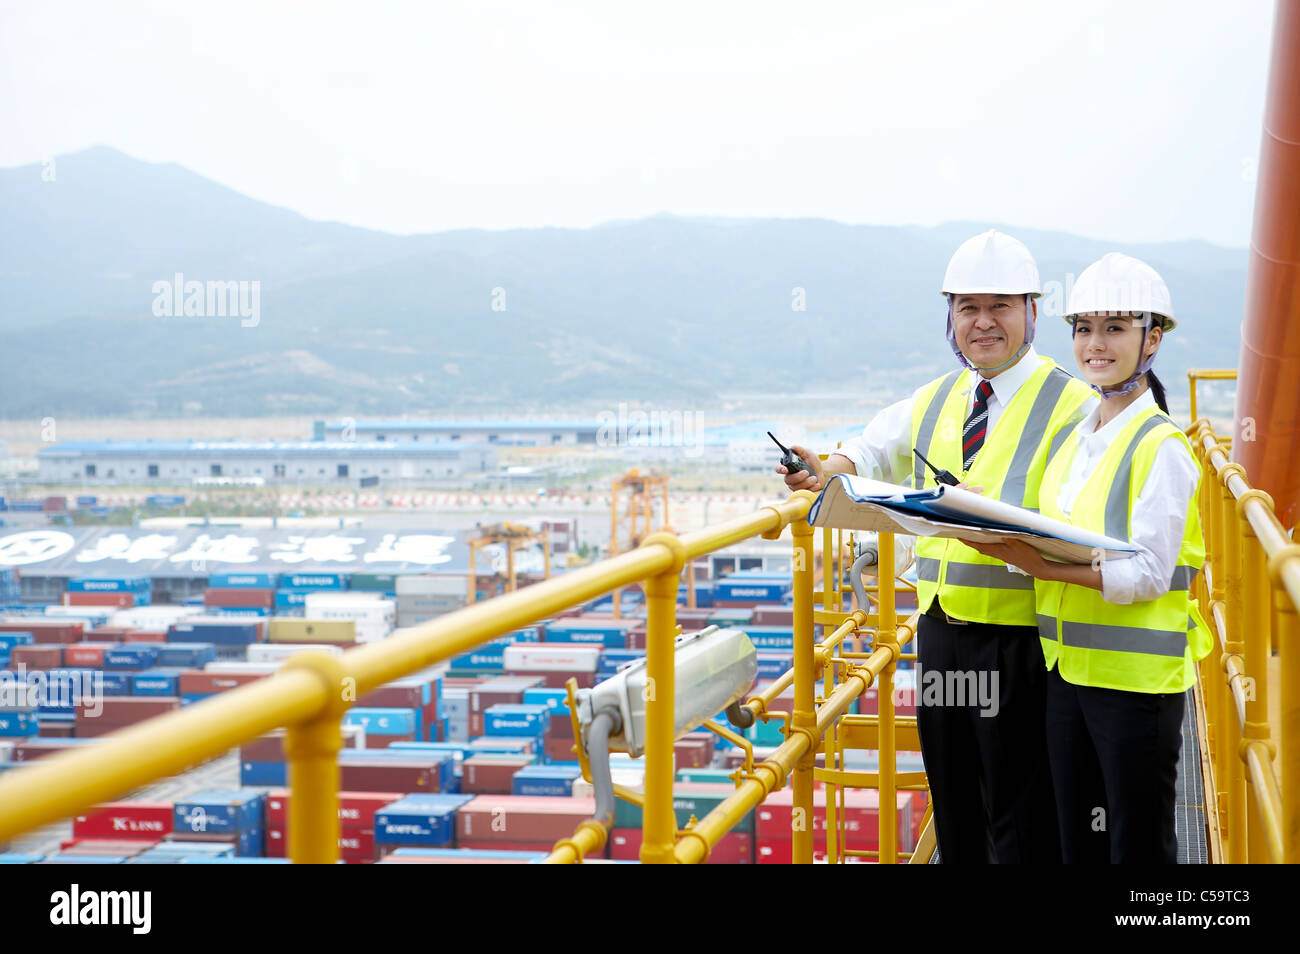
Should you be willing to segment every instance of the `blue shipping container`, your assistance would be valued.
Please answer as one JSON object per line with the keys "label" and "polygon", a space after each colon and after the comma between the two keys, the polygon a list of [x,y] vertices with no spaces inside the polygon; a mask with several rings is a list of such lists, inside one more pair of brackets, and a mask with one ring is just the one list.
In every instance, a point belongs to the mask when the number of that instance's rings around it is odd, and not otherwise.
{"label": "blue shipping container", "polygon": [[170,667],[196,669],[203,668],[206,664],[215,660],[215,646],[210,643],[181,643],[169,643],[159,647],[156,662],[159,667]]}
{"label": "blue shipping container", "polygon": [[368,735],[414,735],[418,737],[421,732],[421,712],[416,709],[375,707],[354,707],[344,712],[343,725],[363,727]]}
{"label": "blue shipping container", "polygon": [[218,572],[210,575],[208,585],[212,588],[239,588],[272,589],[276,587],[275,574],[255,572]]}
{"label": "blue shipping container", "polygon": [[264,795],[258,792],[212,789],[193,794],[175,802],[173,828],[174,832],[216,833],[239,832],[262,826]]}
{"label": "blue shipping container", "polygon": [[550,709],[548,705],[504,704],[496,704],[484,710],[484,734],[489,737],[538,736],[545,734],[549,728]]}
{"label": "blue shipping container", "polygon": [[105,670],[140,670],[155,666],[158,652],[157,648],[151,645],[142,643],[134,643],[117,645],[104,651],[103,666]]}
{"label": "blue shipping container", "polygon": [[409,795],[378,810],[374,819],[374,839],[377,844],[411,844],[437,846],[450,844],[454,840],[456,811],[473,798],[468,795],[421,794]]}
{"label": "blue shipping container", "polygon": [[156,667],[131,675],[131,694],[138,696],[177,696],[179,676],[185,670],[174,668]]}
{"label": "blue shipping container", "polygon": [[242,762],[240,769],[240,785],[245,787],[262,786],[284,787],[287,783],[287,764],[283,762]]}
{"label": "blue shipping container", "polygon": [[206,642],[223,645],[245,645],[257,642],[259,625],[255,623],[237,621],[232,618],[229,622],[221,621],[177,622],[168,629],[166,642]]}
{"label": "blue shipping container", "polygon": [[314,590],[327,589],[346,589],[346,580],[344,575],[336,573],[286,573],[280,575],[277,586],[287,589],[310,589]]}

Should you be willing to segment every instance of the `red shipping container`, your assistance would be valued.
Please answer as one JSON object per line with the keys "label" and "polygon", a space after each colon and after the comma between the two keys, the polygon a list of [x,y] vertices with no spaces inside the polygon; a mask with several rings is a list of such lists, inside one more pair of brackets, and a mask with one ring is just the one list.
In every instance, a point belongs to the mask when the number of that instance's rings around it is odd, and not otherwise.
{"label": "red shipping container", "polygon": [[577,762],[578,758],[575,747],[577,742],[571,737],[569,738],[548,738],[545,744],[546,759],[550,762]]}
{"label": "red shipping container", "polygon": [[[755,864],[754,836],[747,832],[731,831],[722,837],[711,851],[707,864]],[[609,842],[609,857],[615,860],[639,860],[643,833],[639,828],[620,828],[611,830]]]}
{"label": "red shipping container", "polygon": [[85,635],[87,640],[104,641],[114,643],[125,642],[124,636],[132,630],[128,627],[118,627],[103,625],[87,631]]}
{"label": "red shipping container", "polygon": [[752,624],[756,626],[793,626],[793,607],[777,604],[761,604],[755,606],[753,615],[751,619]]}
{"label": "red shipping container", "polygon": [[[847,848],[870,850],[878,848],[878,819],[879,807],[878,792],[873,789],[851,789],[844,792],[843,826]],[[792,791],[788,788],[770,794],[756,809],[756,836],[760,847],[775,841],[788,841],[792,838],[793,800]],[[898,843],[900,850],[911,850],[914,844],[913,815],[910,792],[898,792],[897,797]],[[815,843],[825,846],[826,818],[826,790],[814,790],[814,817],[812,823]]]}
{"label": "red shipping container", "polygon": [[[792,840],[764,842],[758,843],[756,850],[756,863],[761,864],[793,864]],[[812,857],[814,863],[829,863],[829,853],[824,840],[815,840]],[[843,864],[877,864],[876,859],[859,856],[845,856]],[[848,848],[855,850],[867,850],[862,846],[850,842]]]}
{"label": "red shipping container", "polygon": [[[916,716],[916,695],[914,686],[910,685],[900,686],[896,682],[893,695],[896,715],[909,716]],[[859,703],[859,714],[879,715],[879,686],[873,685],[862,694]]]}
{"label": "red shipping container", "polygon": [[81,667],[97,669],[102,669],[105,650],[113,647],[114,643],[94,642],[86,642],[67,645],[64,649],[64,656],[65,664],[69,667]]}
{"label": "red shipping container", "polygon": [[461,789],[463,794],[511,794],[514,774],[524,767],[534,764],[535,760],[531,757],[509,757],[493,755],[473,755],[462,762],[462,776]]}
{"label": "red shipping container", "polygon": [[[342,830],[338,843],[340,859],[346,861],[374,861],[376,856],[373,828]],[[287,828],[279,826],[269,826],[265,833],[265,857],[280,858],[288,858],[288,849]]]}
{"label": "red shipping container", "polygon": [[[239,748],[240,762],[286,762],[287,758],[284,746],[286,730],[279,729],[244,744]],[[345,735],[343,741],[344,751],[355,749],[355,737]]]}
{"label": "red shipping container", "polygon": [[239,588],[206,588],[204,595],[204,605],[211,607],[270,608],[274,606],[275,589]]}
{"label": "red shipping container", "polygon": [[77,705],[76,716],[77,722],[111,723],[119,725],[131,724],[181,708],[181,701],[179,697],[155,697],[105,696],[95,702],[102,706],[102,711],[96,716],[93,711],[98,707],[86,700],[80,700]]}
{"label": "red shipping container", "polygon": [[65,511],[67,508],[67,496],[47,496],[42,503],[42,510],[47,512],[56,511]]}
{"label": "red shipping container", "polygon": [[96,805],[73,817],[72,835],[81,838],[156,839],[173,832],[173,804],[169,802],[110,802]]}
{"label": "red shipping container", "polygon": [[595,674],[591,672],[552,672],[548,671],[528,672],[516,670],[515,674],[540,679],[539,686],[546,688],[565,688],[566,683],[569,678],[574,678],[578,688],[592,688],[595,684]]}
{"label": "red shipping container", "polygon": [[123,634],[120,642],[127,643],[151,643],[166,644],[166,631],[139,629],[132,629]]}
{"label": "red shipping container", "polygon": [[480,795],[460,808],[457,814],[457,840],[500,841],[554,842],[571,836],[579,823],[591,817],[595,810],[595,799],[580,797]]}
{"label": "red shipping container", "polygon": [[43,741],[39,739],[17,742],[14,746],[11,759],[17,762],[28,762],[36,760],[45,756],[67,751],[76,747],[51,741]]}
{"label": "red shipping container", "polygon": [[118,840],[87,838],[74,838],[60,843],[60,851],[65,854],[88,856],[112,856],[133,857],[158,843],[156,839],[142,840]]}
{"label": "red shipping container", "polygon": [[69,738],[75,736],[75,723],[63,722],[51,722],[47,720],[38,723],[38,736],[49,738]]}
{"label": "red shipping container", "polygon": [[102,606],[120,608],[127,608],[135,606],[135,598],[132,592],[69,592],[64,594],[63,603],[67,606]]}
{"label": "red shipping container", "polygon": [[96,720],[75,723],[73,737],[82,738],[99,738],[129,727],[136,723],[103,722]]}
{"label": "red shipping container", "polygon": [[[458,839],[456,847],[467,850],[490,850],[550,853],[554,847],[554,841],[499,841],[475,839],[465,840]],[[597,857],[608,857],[603,850]]]}
{"label": "red shipping container", "polygon": [[711,766],[713,759],[715,745],[713,735],[709,733],[690,733],[678,740],[674,746],[675,763],[678,768],[702,768]]}
{"label": "red shipping container", "polygon": [[0,622],[0,632],[31,632],[35,644],[61,644],[81,642],[85,628],[84,621],[59,621],[34,618],[16,620],[11,617]]}
{"label": "red shipping container", "polygon": [[533,860],[528,858],[487,858],[469,853],[434,856],[413,855],[409,856],[398,856],[391,852],[385,854],[381,853],[386,846],[379,846],[380,857],[376,863],[391,864],[477,865],[492,864],[529,864]]}
{"label": "red shipping container", "polygon": [[555,738],[573,740],[574,734],[571,715],[567,712],[556,712],[551,714],[549,721],[549,734],[551,738]]}
{"label": "red shipping container", "polygon": [[265,678],[267,674],[238,672],[234,673],[211,673],[204,671],[194,671],[180,674],[178,682],[178,690],[181,695],[194,694],[210,694],[222,692]]}
{"label": "red shipping container", "polygon": [[439,767],[419,762],[379,762],[359,759],[350,761],[346,755],[340,755],[341,789],[349,791],[368,792],[435,793],[440,791]]}
{"label": "red shipping container", "polygon": [[[361,828],[373,829],[374,814],[383,807],[402,798],[403,793],[383,792],[356,792],[340,791],[339,796],[339,817],[342,830]],[[291,798],[287,790],[278,790],[267,794],[267,826],[286,829]]]}
{"label": "red shipping container", "polygon": [[423,702],[424,692],[422,685],[392,685],[384,686],[364,695],[355,705],[362,707],[379,707],[423,709],[431,705],[436,713],[437,702],[437,680],[424,680],[423,685],[431,684],[429,691],[429,703]]}
{"label": "red shipping container", "polygon": [[17,670],[20,665],[29,670],[43,670],[59,668],[63,665],[63,645],[20,645],[12,647],[10,654],[9,668]]}

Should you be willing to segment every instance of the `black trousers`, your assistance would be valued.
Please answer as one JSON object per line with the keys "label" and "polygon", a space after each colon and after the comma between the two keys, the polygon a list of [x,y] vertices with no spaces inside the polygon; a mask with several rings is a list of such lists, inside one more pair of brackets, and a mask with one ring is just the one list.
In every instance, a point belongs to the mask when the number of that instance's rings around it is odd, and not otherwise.
{"label": "black trousers", "polygon": [[[1061,860],[1056,812],[1045,736],[1046,672],[1036,627],[999,626],[975,623],[959,625],[922,614],[918,629],[917,719],[925,768],[929,779],[938,845],[943,863],[1023,863],[1056,864]],[[948,690],[964,680],[966,686],[984,680],[986,705]]]}
{"label": "black trousers", "polygon": [[1177,842],[1175,826],[1176,776],[1185,699],[1183,693],[1156,694],[1077,686],[1063,680],[1055,667],[1048,676],[1047,729],[1050,762],[1060,822],[1063,859],[1066,863],[1177,863]]}

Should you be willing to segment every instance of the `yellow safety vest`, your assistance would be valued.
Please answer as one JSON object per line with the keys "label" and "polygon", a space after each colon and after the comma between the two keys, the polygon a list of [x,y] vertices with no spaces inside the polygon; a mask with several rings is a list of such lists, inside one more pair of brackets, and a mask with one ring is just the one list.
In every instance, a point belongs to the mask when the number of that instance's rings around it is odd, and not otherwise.
{"label": "yellow safety vest", "polygon": [[[985,496],[1037,511],[1038,489],[1053,437],[1069,428],[1082,417],[1081,407],[1092,395],[1089,387],[1057,366],[1051,359],[1039,357],[1040,364],[1003,410],[963,479],[984,489]],[[1008,570],[1004,562],[987,557],[957,540],[937,537],[918,537],[916,548],[918,602],[923,612],[937,594],[944,611],[957,619],[998,625],[1035,626],[1034,579]],[[928,384],[915,393],[911,444],[937,467],[959,475],[963,474],[962,435],[967,414],[969,375],[958,370]],[[917,488],[937,486],[932,473],[916,458],[910,486]]]}
{"label": "yellow safety vest", "polygon": [[[1209,653],[1213,639],[1189,589],[1205,557],[1196,493],[1189,502],[1183,537],[1168,593],[1154,600],[1125,604],[1106,603],[1101,592],[1081,585],[1036,580],[1038,627],[1048,669],[1058,664],[1061,677],[1072,684],[1147,693],[1183,692],[1196,681],[1195,663]],[[1159,408],[1150,408],[1128,423],[1106,450],[1095,471],[1085,483],[1068,518],[1057,508],[1057,496],[1079,446],[1074,429],[1048,464],[1040,490],[1042,514],[1120,539],[1131,540],[1131,509],[1143,487],[1162,441],[1176,438],[1192,456],[1190,445],[1181,430]]]}

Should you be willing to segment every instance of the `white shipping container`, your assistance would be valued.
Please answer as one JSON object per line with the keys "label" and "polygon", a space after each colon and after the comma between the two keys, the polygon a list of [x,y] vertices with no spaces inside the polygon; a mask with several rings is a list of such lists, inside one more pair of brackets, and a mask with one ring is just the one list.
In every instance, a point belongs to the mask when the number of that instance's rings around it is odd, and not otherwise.
{"label": "white shipping container", "polygon": [[165,630],[173,623],[181,619],[198,616],[204,612],[204,608],[196,606],[155,605],[151,606],[121,609],[113,612],[108,625],[118,627],[153,630]]}
{"label": "white shipping container", "polygon": [[395,591],[399,598],[408,595],[458,595],[463,597],[467,595],[469,584],[468,575],[401,575],[395,580]]}
{"label": "white shipping container", "polygon": [[273,663],[278,664],[294,654],[305,651],[320,651],[333,655],[340,655],[344,652],[341,647],[330,644],[290,644],[275,643],[271,644],[250,644],[247,648],[247,660],[252,663]]}
{"label": "white shipping container", "polygon": [[204,671],[215,673],[273,673],[279,668],[279,664],[274,662],[226,661],[208,663],[204,667]]}
{"label": "white shipping container", "polygon": [[504,648],[504,667],[507,672],[518,670],[534,672],[551,671],[565,672],[569,671],[596,672],[603,647],[578,644],[514,644]]}

